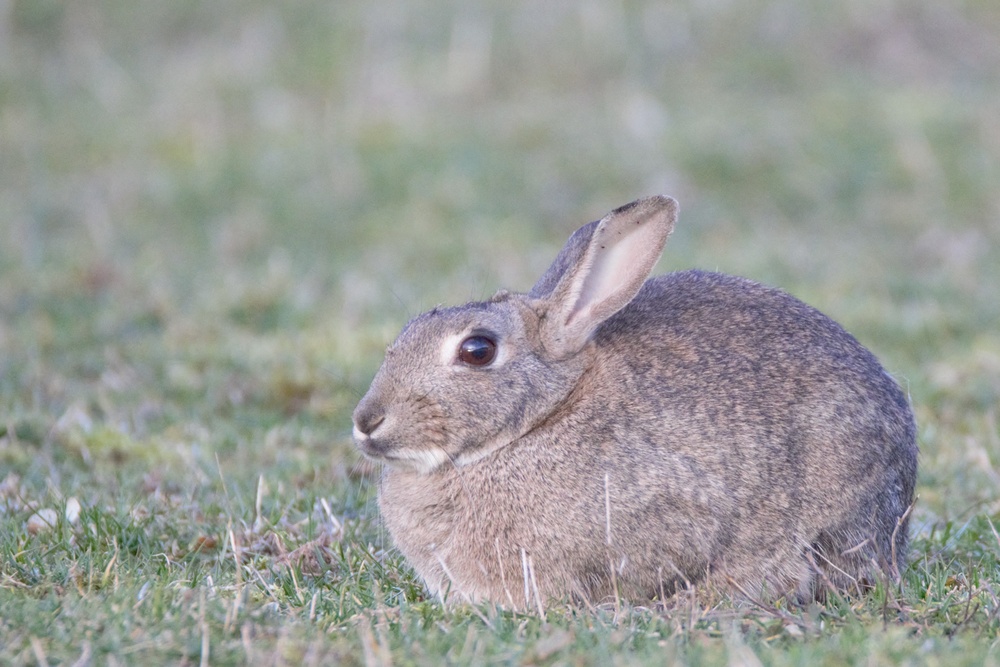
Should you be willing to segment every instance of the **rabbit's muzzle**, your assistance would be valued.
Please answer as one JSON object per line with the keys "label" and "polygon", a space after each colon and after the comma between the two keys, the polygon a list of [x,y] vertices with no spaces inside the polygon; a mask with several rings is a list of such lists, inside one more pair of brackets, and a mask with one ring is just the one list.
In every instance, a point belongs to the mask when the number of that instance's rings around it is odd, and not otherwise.
{"label": "rabbit's muzzle", "polygon": [[353,414],[353,437],[359,449],[367,456],[382,459],[386,458],[391,448],[385,439],[379,439],[375,437],[376,431],[386,423],[386,412],[374,401],[363,400]]}
{"label": "rabbit's muzzle", "polygon": [[361,441],[370,439],[375,430],[386,420],[384,414],[378,414],[370,412],[362,412],[354,416],[354,423],[353,434],[356,441]]}
{"label": "rabbit's muzzle", "polygon": [[[433,471],[449,459],[448,455],[439,443],[440,433],[434,429],[421,429],[419,438],[398,418],[397,411],[389,412],[377,400],[366,397],[359,405],[353,416],[353,436],[358,449],[367,457],[393,466],[425,472]],[[425,399],[417,402],[427,411],[434,406]],[[428,419],[432,424],[434,419]]]}

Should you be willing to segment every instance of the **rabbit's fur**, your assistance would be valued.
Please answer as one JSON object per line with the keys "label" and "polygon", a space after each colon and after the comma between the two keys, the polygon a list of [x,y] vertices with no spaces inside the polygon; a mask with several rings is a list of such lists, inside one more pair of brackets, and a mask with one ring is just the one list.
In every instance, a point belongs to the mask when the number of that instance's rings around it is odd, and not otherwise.
{"label": "rabbit's fur", "polygon": [[[646,280],[676,220],[677,202],[662,196],[631,203],[574,233],[547,272],[527,294],[499,293],[489,301],[433,310],[411,320],[387,351],[385,360],[354,414],[355,438],[364,455],[385,462],[377,501],[393,541],[435,595],[523,608],[567,595],[598,603],[612,595],[641,602],[706,578],[715,586],[745,595],[812,597],[831,587],[846,590],[873,580],[877,568],[895,577],[906,558],[908,509],[912,503],[917,462],[914,421],[906,398],[875,357],[834,321],[787,294],[738,277],[688,270]],[[496,357],[488,366],[471,366],[458,359],[458,345],[474,334],[496,340]]]}

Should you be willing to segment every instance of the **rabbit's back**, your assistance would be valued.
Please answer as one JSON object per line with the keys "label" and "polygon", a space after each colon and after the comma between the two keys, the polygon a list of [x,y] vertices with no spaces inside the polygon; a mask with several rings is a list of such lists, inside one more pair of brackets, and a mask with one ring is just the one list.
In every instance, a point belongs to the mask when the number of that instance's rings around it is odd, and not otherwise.
{"label": "rabbit's back", "polygon": [[[750,437],[746,453],[731,445],[719,444],[738,460],[766,441],[808,470],[821,469],[826,474],[846,474],[848,469],[834,469],[834,461],[853,462],[850,467],[865,471],[859,482],[877,467],[915,472],[915,429],[909,404],[896,381],[885,371],[874,355],[832,319],[784,292],[743,278],[699,271],[685,271],[649,279],[632,302],[603,325],[594,337],[602,359],[594,367],[619,376],[654,405],[650,412],[697,425],[702,435],[685,441],[711,444],[714,436]],[[769,475],[788,471],[774,459],[767,469]],[[816,437],[810,448],[803,445]]]}
{"label": "rabbit's back", "polygon": [[[849,577],[864,578],[873,559],[892,572],[905,552],[907,536],[904,524],[898,532],[895,525],[912,503],[917,454],[913,417],[905,396],[874,356],[836,322],[786,293],[741,278],[703,271],[685,271],[650,279],[627,307],[604,323],[595,336],[606,386],[622,385],[623,391],[602,394],[602,401],[625,422],[631,418],[633,398],[643,396],[639,419],[661,456],[655,458],[662,463],[679,459],[690,463],[690,479],[718,522],[710,559],[736,578],[768,570],[762,559],[787,560],[790,576],[800,567],[803,556],[814,561],[839,587],[850,584]],[[668,464],[656,470],[661,480],[676,477]]]}

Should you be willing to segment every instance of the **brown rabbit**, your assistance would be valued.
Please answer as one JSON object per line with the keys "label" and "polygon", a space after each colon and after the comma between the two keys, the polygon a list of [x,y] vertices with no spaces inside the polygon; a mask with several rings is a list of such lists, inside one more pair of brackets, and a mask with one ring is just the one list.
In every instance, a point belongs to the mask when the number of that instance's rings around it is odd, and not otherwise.
{"label": "brown rabbit", "polygon": [[659,195],[626,205],[574,233],[549,269],[526,295],[501,292],[488,301],[432,310],[411,320],[387,351],[384,363],[354,413],[354,437],[364,455],[385,463],[379,489],[380,511],[395,543],[434,594],[475,602],[485,600],[523,609],[570,595],[597,603],[613,595],[640,602],[706,577],[723,590],[769,597],[789,594],[807,599],[831,587],[845,590],[872,579],[877,567],[896,577],[906,557],[908,508],[912,504],[917,463],[914,420],[905,395],[872,354],[834,321],[785,293],[745,279],[700,271],[685,271],[647,279],[676,220],[677,203]]}

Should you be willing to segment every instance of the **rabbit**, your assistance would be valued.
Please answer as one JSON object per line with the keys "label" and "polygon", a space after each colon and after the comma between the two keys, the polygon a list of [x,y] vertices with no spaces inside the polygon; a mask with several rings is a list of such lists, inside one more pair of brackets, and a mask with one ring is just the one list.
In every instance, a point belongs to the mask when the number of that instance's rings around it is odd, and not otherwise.
{"label": "rabbit", "polygon": [[869,351],[833,320],[784,292],[742,278],[692,269],[647,279],[676,221],[678,206],[673,198],[655,195],[621,207],[574,232],[546,272],[526,294],[501,291],[487,301],[434,309],[412,319],[388,348],[383,363],[353,414],[353,437],[364,456],[383,463],[377,503],[393,542],[433,595],[446,599],[541,611],[549,600],[648,602],[691,586],[732,595],[733,599],[817,600],[829,590],[861,591],[881,575],[897,578],[905,560],[918,456],[913,415],[903,391]]}

